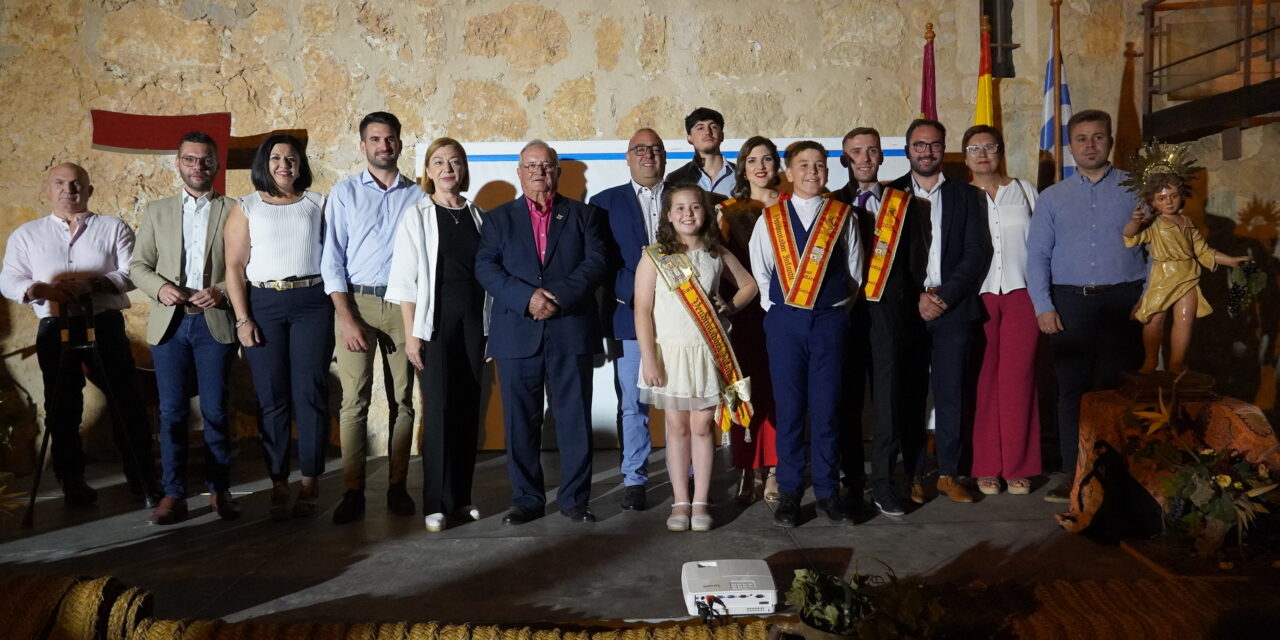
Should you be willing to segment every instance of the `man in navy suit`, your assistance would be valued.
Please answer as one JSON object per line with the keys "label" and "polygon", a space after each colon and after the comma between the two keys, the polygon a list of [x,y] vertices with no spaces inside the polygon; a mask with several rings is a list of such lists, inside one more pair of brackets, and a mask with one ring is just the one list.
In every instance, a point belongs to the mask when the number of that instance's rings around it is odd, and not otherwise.
{"label": "man in navy suit", "polygon": [[589,504],[592,444],[590,413],[593,354],[600,352],[601,336],[595,290],[605,277],[607,244],[600,213],[589,205],[556,194],[560,170],[556,151],[541,140],[533,140],[522,149],[517,172],[523,196],[487,213],[476,258],[476,278],[494,299],[487,354],[496,359],[504,410],[508,472],[512,485],[512,506],[503,523],[517,526],[542,516],[546,501],[540,457],[544,390],[549,385],[560,457],[561,484],[557,495],[562,514],[576,522],[595,522]]}
{"label": "man in navy suit", "polygon": [[[927,232],[927,260],[923,285],[918,302],[920,316],[926,324],[930,374],[936,414],[936,452],[939,469],[938,492],[957,502],[973,502],[968,489],[958,483],[963,427],[971,400],[965,390],[965,378],[969,370],[969,355],[982,318],[983,307],[978,296],[988,270],[993,250],[989,233],[985,198],[977,188],[962,182],[947,180],[941,171],[946,135],[944,126],[937,121],[917,119],[907,129],[906,142],[911,171],[887,186],[912,194],[908,220],[915,218]],[[913,489],[913,499],[922,499],[922,494]],[[921,387],[925,376],[918,376]],[[918,369],[924,372],[925,362]]]}
{"label": "man in navy suit", "polygon": [[660,217],[666,155],[663,141],[651,128],[637,130],[629,141],[626,158],[631,177],[630,182],[602,191],[591,199],[591,204],[606,211],[612,240],[610,269],[614,271],[612,321],[606,325],[615,354],[615,385],[619,400],[621,457],[621,470],[625,489],[622,510],[643,510],[646,506],[645,486],[648,478],[647,460],[652,448],[649,426],[649,406],[640,401],[637,383],[640,369],[640,353],[635,329],[633,304],[636,269],[644,247],[654,242]]}

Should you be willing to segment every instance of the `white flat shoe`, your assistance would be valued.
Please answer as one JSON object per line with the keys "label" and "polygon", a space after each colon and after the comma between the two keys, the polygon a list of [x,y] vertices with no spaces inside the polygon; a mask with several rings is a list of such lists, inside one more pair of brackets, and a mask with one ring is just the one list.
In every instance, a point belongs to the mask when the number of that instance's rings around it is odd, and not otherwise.
{"label": "white flat shoe", "polygon": [[478,507],[474,505],[469,505],[462,510],[470,517],[472,521],[477,521],[481,519],[481,513]]}
{"label": "white flat shoe", "polygon": [[[682,532],[690,529],[690,515],[678,515],[672,514],[666,521],[667,530],[675,532]],[[672,509],[683,506],[690,506],[690,502],[676,502],[672,504]]]}
{"label": "white flat shoe", "polygon": [[[698,515],[692,515],[690,519],[690,527],[692,531],[699,532],[709,531],[712,527],[713,519],[710,514],[702,514]],[[709,506],[709,502],[693,502],[692,506],[701,506],[705,507]]]}
{"label": "white flat shoe", "polygon": [[442,531],[445,527],[446,521],[444,513],[433,513],[425,517],[425,526],[426,530],[433,533]]}

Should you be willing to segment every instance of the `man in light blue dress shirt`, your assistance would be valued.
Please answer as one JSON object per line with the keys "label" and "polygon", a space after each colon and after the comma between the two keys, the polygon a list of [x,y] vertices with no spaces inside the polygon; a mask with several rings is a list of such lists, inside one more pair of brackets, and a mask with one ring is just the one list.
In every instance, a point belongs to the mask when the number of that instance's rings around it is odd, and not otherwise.
{"label": "man in light blue dress shirt", "polygon": [[1069,148],[1077,164],[1077,173],[1046,189],[1037,201],[1028,236],[1028,287],[1041,331],[1051,337],[1058,384],[1057,420],[1063,476],[1044,498],[1051,502],[1067,502],[1074,480],[1078,455],[1080,398],[1086,391],[1118,387],[1126,370],[1136,370],[1142,361],[1141,325],[1130,317],[1141,295],[1148,268],[1141,247],[1125,247],[1121,230],[1131,217],[1138,200],[1121,185],[1128,175],[1107,160],[1113,144],[1110,115],[1100,110],[1086,110],[1074,115],[1068,122]]}
{"label": "man in light blue dress shirt", "polygon": [[394,399],[389,427],[389,467],[388,510],[399,515],[413,515],[416,508],[405,487],[415,416],[412,404],[413,375],[405,353],[405,333],[399,305],[384,300],[396,232],[404,211],[424,196],[420,186],[397,169],[402,149],[400,121],[391,113],[373,112],[364,117],[360,125],[360,149],[367,159],[367,169],[336,184],[325,203],[326,232],[321,267],[326,292],[333,299],[336,315],[336,356],[343,395],[340,416],[340,429],[345,493],[332,518],[337,525],[352,521],[363,515],[368,411],[371,399],[375,350],[382,353],[384,381]]}
{"label": "man in light blue dress shirt", "polygon": [[732,196],[732,191],[736,184],[735,166],[724,158],[720,148],[724,140],[724,118],[718,111],[700,106],[687,116],[684,123],[688,141],[694,148],[694,156],[691,161],[668,174],[665,180],[668,184],[695,184],[712,194],[716,202]]}

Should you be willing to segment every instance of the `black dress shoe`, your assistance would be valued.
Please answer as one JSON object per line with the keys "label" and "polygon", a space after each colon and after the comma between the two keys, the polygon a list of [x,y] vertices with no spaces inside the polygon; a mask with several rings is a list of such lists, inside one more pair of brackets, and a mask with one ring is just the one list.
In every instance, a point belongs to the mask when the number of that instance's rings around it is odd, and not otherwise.
{"label": "black dress shoe", "polygon": [[416,505],[406,490],[406,486],[404,482],[390,484],[387,493],[387,506],[389,511],[394,514],[402,516],[412,516],[416,511]]}
{"label": "black dress shoe", "polygon": [[883,490],[873,490],[872,497],[872,502],[876,509],[886,516],[897,517],[905,515],[905,511],[893,493],[891,489],[885,489]]}
{"label": "black dress shoe", "polygon": [[542,517],[542,512],[517,506],[513,506],[503,518],[503,525],[521,525]]}
{"label": "black dress shoe", "polygon": [[629,510],[642,511],[646,509],[646,493],[644,485],[630,485],[625,488],[625,493],[621,505],[621,510]]}
{"label": "black dress shoe", "polygon": [[169,525],[178,523],[187,519],[188,515],[188,507],[185,499],[165,496],[161,499],[158,506],[154,509],[148,519],[148,523],[158,525]]}
{"label": "black dress shoe", "polygon": [[213,491],[210,494],[210,507],[222,520],[233,520],[239,518],[241,514],[240,506],[238,502],[227,489]]}
{"label": "black dress shoe", "polygon": [[97,491],[88,485],[82,477],[64,479],[61,482],[65,501],[67,505],[72,506],[85,507],[95,505],[97,498]]}
{"label": "black dress shoe", "polygon": [[821,498],[817,500],[817,506],[818,510],[826,514],[829,520],[834,523],[853,524],[853,519],[841,498],[837,495],[833,495],[826,498]]}
{"label": "black dress shoe", "polygon": [[587,505],[580,505],[570,508],[561,510],[561,513],[571,521],[577,523],[592,523],[596,522],[596,518]]}
{"label": "black dress shoe", "polygon": [[798,492],[781,493],[779,497],[777,508],[774,514],[774,523],[779,526],[790,528],[798,525],[800,517],[800,509],[802,494]]}
{"label": "black dress shoe", "polygon": [[347,490],[344,494],[340,502],[334,511],[332,518],[333,524],[343,524],[348,523],[360,518],[364,513],[366,504],[363,491],[359,490]]}

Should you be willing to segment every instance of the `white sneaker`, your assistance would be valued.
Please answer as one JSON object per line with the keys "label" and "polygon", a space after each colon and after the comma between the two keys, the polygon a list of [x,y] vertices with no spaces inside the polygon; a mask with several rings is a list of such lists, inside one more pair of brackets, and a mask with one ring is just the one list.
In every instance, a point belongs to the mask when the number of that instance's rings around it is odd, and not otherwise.
{"label": "white sneaker", "polygon": [[473,521],[477,521],[481,519],[481,513],[478,507],[474,505],[469,505],[463,509]]}
{"label": "white sneaker", "polygon": [[425,526],[426,530],[433,533],[442,531],[445,527],[446,521],[443,513],[433,513],[425,517]]}

